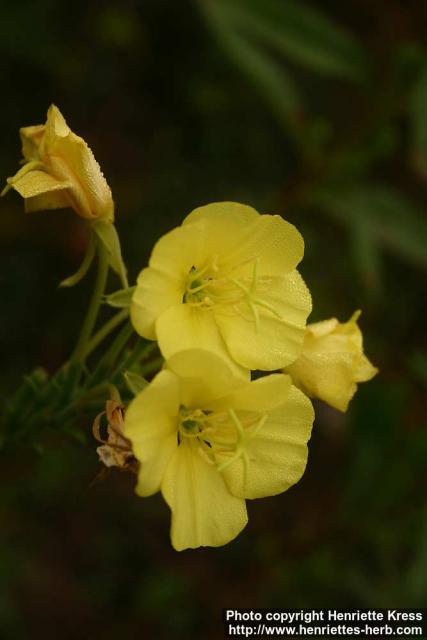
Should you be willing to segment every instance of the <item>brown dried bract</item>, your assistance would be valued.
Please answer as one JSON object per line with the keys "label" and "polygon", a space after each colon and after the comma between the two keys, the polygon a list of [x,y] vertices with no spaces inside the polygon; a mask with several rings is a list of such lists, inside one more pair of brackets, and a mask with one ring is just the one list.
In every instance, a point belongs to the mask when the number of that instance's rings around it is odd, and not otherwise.
{"label": "brown dried bract", "polygon": [[[117,467],[122,470],[130,471],[136,473],[138,469],[138,463],[133,453],[131,442],[125,437],[123,432],[125,407],[115,400],[107,400],[106,405],[106,409],[96,417],[93,426],[93,434],[97,441],[103,444],[97,448],[97,452],[102,463],[107,467]],[[107,439],[103,438],[101,434],[101,418],[106,415],[107,425],[106,429],[107,435]]]}

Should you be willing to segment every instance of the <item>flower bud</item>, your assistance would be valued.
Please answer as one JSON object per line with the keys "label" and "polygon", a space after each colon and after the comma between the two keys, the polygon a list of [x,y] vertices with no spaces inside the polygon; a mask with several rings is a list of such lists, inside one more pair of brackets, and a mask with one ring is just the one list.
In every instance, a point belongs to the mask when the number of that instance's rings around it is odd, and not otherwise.
{"label": "flower bud", "polygon": [[311,397],[319,398],[335,408],[343,412],[347,410],[349,402],[357,390],[357,383],[368,381],[375,376],[378,371],[370,362],[363,353],[363,347],[362,334],[357,323],[361,311],[356,311],[347,323],[340,323],[337,319],[333,318],[317,323],[307,325],[302,353],[296,361],[284,370],[290,374],[295,385]]}
{"label": "flower bud", "polygon": [[111,191],[91,150],[83,139],[71,131],[59,110],[54,104],[49,107],[46,124],[21,128],[20,132],[24,162],[23,166],[15,175],[7,180],[7,185],[2,194],[13,188],[25,199],[25,208],[27,212],[50,209],[72,208],[80,216],[89,220],[102,220],[106,222],[114,222],[114,206]]}

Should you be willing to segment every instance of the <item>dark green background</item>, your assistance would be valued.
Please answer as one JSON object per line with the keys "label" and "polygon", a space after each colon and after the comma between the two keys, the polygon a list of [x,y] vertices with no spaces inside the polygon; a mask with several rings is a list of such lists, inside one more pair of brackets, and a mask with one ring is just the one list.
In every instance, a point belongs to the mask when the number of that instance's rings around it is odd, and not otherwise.
{"label": "dark green background", "polygon": [[[425,2],[386,0],[327,0],[314,4],[292,0],[263,0],[75,2],[4,0],[0,8],[0,76],[2,86],[0,176],[13,175],[20,157],[18,127],[43,122],[50,102],[58,104],[72,129],[89,141],[114,193],[117,223],[132,281],[146,262],[154,242],[196,206],[217,200],[235,200],[255,205],[261,212],[282,214],[303,232],[307,250],[301,270],[314,295],[313,321],[334,315],[344,321],[359,307],[367,354],[380,369],[380,376],[362,387],[345,416],[318,403],[307,471],[299,484],[283,495],[249,503],[249,526],[234,542],[222,548],[175,553],[168,541],[169,513],[161,498],[139,499],[133,493],[134,477],[116,472],[101,482],[92,483],[100,468],[91,437],[86,446],[62,437],[51,437],[40,454],[28,449],[0,457],[0,637],[5,639],[222,638],[221,607],[425,607],[427,600],[427,405],[426,279],[427,269],[427,12]],[[69,211],[25,215],[18,195],[10,195],[0,203],[1,386],[4,399],[38,363],[53,372],[70,354],[89,295],[91,278],[72,291],[57,290],[58,282],[77,268],[85,245],[84,225]]]}

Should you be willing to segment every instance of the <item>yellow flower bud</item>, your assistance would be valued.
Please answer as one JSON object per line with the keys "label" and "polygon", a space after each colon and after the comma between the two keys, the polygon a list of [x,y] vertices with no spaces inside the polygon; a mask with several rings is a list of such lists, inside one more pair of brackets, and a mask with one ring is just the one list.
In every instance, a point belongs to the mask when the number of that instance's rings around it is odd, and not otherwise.
{"label": "yellow flower bud", "polygon": [[46,124],[21,128],[20,132],[24,165],[14,176],[7,179],[7,185],[2,194],[3,195],[12,187],[25,199],[25,208],[27,212],[50,209],[71,208],[84,219],[114,222],[114,206],[111,191],[91,150],[83,139],[72,132],[59,110],[54,104],[49,107]]}
{"label": "yellow flower bud", "polygon": [[335,408],[343,412],[347,410],[349,402],[357,390],[357,383],[368,381],[376,375],[378,371],[370,362],[363,353],[363,347],[362,334],[358,326],[357,321],[361,312],[357,310],[347,323],[340,323],[337,319],[333,318],[317,323],[307,325],[303,349],[299,358],[291,365],[284,370],[290,374],[295,385],[311,397],[319,398]]}

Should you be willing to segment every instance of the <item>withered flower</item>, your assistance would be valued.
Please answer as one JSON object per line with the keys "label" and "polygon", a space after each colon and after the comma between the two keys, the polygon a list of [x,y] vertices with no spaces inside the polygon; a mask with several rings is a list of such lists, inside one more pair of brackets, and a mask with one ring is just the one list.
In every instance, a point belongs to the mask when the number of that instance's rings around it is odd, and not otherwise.
{"label": "withered flower", "polygon": [[[138,470],[138,463],[133,453],[131,442],[123,434],[124,415],[125,407],[115,400],[107,400],[106,405],[106,409],[97,416],[93,424],[93,435],[102,445],[97,448],[97,452],[102,463],[107,467],[117,467],[122,470],[129,471],[136,473]],[[102,437],[101,432],[101,419],[106,415],[107,425],[106,430],[107,434],[106,438]]]}

